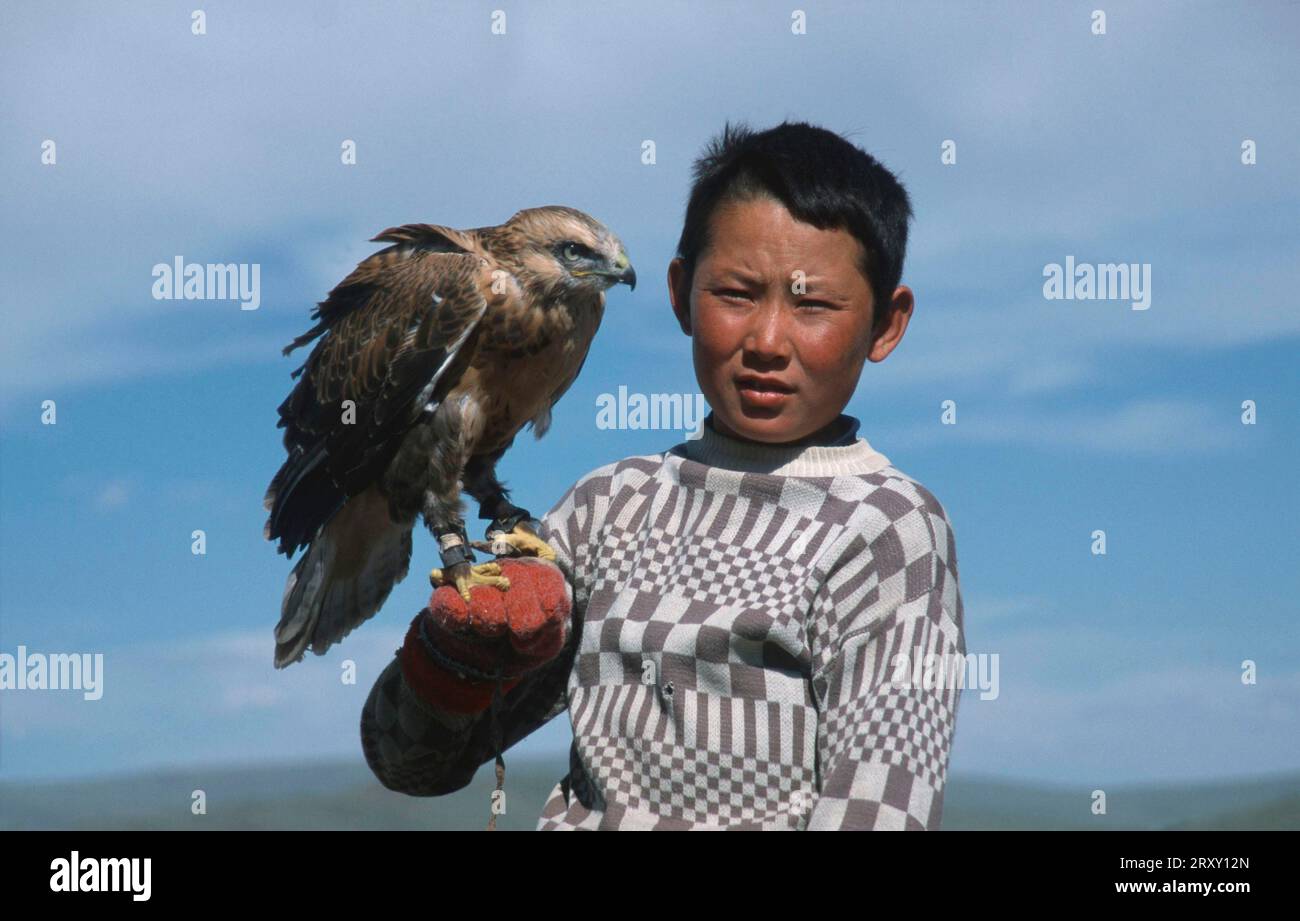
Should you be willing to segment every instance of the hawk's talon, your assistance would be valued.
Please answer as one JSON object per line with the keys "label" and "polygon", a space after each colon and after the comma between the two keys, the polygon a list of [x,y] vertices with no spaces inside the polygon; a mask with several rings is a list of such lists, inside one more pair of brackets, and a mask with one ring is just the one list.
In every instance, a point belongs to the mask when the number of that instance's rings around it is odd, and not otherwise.
{"label": "hawk's talon", "polygon": [[510,586],[509,579],[500,575],[501,568],[499,563],[490,562],[470,566],[468,563],[457,564],[445,570],[436,567],[430,571],[430,583],[436,587],[453,585],[466,602],[471,602],[470,588],[476,585],[491,585],[505,592]]}
{"label": "hawk's talon", "polygon": [[[498,556],[520,556],[531,555],[549,561],[556,561],[555,551],[543,540],[539,537],[534,529],[521,521],[508,533],[500,531],[489,531],[490,545],[484,548]],[[472,545],[478,547],[479,542]]]}

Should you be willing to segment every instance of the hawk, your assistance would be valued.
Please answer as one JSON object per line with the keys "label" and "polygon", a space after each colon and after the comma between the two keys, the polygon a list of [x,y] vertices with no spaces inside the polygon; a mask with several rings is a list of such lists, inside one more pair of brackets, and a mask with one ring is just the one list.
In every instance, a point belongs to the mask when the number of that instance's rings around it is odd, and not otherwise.
{"label": "hawk", "polygon": [[[592,216],[562,205],[520,210],[502,225],[462,230],[422,223],[389,228],[372,239],[393,244],[363,260],[313,311],[314,326],[285,347],[284,354],[319,338],[305,363],[291,375],[299,380],[278,410],[288,456],[264,496],[269,516],[263,533],[287,556],[306,548],[287,579],[276,636],[275,667],[299,662],[307,649],[319,655],[377,612],[394,585],[407,575],[417,515],[438,541],[442,567],[431,572],[433,584],[453,584],[468,601],[471,585],[509,586],[496,563],[475,564],[471,546],[507,553],[528,549],[553,559],[529,511],[512,504],[494,469],[525,424],[541,439],[550,426],[552,408],[578,376],[603,315],[606,290],[620,282],[635,288],[636,275],[620,240]],[[460,498],[462,489],[478,502],[491,544],[467,541]]]}

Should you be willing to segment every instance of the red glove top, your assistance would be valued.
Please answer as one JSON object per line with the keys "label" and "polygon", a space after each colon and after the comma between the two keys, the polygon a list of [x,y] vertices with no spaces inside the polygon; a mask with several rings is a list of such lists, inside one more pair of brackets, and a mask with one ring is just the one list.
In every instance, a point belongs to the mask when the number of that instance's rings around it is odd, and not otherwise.
{"label": "red glove top", "polygon": [[430,706],[460,714],[477,714],[490,706],[495,682],[493,676],[500,670],[502,695],[518,684],[526,674],[554,658],[563,647],[570,630],[571,590],[561,570],[554,563],[533,557],[500,558],[501,575],[510,580],[510,588],[504,591],[493,586],[473,586],[468,605],[452,585],[435,589],[428,606],[414,618],[398,657],[408,685]]}

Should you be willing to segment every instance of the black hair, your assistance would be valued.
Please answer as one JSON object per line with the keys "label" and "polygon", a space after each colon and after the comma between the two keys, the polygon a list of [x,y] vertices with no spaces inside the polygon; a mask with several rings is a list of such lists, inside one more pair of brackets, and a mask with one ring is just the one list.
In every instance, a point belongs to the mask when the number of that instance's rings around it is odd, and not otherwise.
{"label": "black hair", "polygon": [[676,255],[684,261],[686,286],[690,285],[699,256],[708,246],[709,221],[720,204],[766,196],[777,199],[795,218],[822,229],[845,229],[861,242],[865,255],[862,269],[871,288],[877,311],[873,328],[887,315],[893,293],[901,278],[912,208],[907,192],[895,175],[870,155],[833,131],[805,123],[787,121],[756,134],[745,124],[725,124],[721,134],[712,139],[694,165],[694,179]]}

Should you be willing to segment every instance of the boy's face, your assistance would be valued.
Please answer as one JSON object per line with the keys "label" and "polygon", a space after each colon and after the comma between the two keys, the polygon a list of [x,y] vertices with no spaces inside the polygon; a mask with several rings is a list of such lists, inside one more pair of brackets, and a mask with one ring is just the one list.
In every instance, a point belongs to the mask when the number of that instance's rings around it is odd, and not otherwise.
{"label": "boy's face", "polygon": [[[777,200],[765,199],[720,204],[712,216],[708,247],[698,258],[693,280],[687,290],[684,266],[676,259],[670,264],[668,278],[673,309],[685,333],[692,336],[694,364],[699,385],[713,410],[716,427],[725,434],[767,443],[791,442],[817,431],[840,415],[854,392],[865,360],[882,361],[902,337],[912,310],[912,291],[901,285],[893,295],[894,312],[872,341],[873,295],[861,268],[862,246],[847,230],[822,230],[797,220]],[[803,290],[795,293],[796,272],[802,272]]]}

